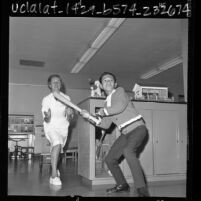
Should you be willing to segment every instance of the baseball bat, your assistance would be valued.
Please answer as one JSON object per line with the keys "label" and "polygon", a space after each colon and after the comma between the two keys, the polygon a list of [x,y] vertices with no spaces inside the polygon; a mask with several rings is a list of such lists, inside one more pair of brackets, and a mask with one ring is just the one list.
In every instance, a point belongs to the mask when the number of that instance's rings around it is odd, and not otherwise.
{"label": "baseball bat", "polygon": [[[54,97],[66,105],[76,110],[76,111],[80,112],[83,110],[80,108],[75,104],[70,101],[62,95],[56,92],[53,92]],[[96,118],[91,115],[89,116],[89,120],[91,120],[97,124],[101,121],[100,120]]]}

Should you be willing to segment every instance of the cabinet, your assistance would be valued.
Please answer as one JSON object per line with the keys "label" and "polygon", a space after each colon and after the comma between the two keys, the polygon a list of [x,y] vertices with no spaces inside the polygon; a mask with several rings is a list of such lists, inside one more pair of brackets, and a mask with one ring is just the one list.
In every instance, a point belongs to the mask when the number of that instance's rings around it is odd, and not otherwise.
{"label": "cabinet", "polygon": [[9,150],[14,152],[15,151],[17,155],[17,150],[18,146],[21,147],[34,147],[35,132],[34,129],[34,115],[32,115],[10,114],[8,118],[8,141],[9,139],[8,146]]}
{"label": "cabinet", "polygon": [[[140,161],[148,182],[149,181],[176,180],[185,179],[186,177],[186,166],[187,158],[186,160],[187,144],[187,106],[185,104],[150,102],[135,101],[134,104],[136,108],[143,116],[145,120],[149,133],[147,140],[145,142],[144,147],[139,156]],[[106,184],[111,184],[115,183],[113,177],[108,174],[107,168],[102,159],[98,160],[96,155],[97,143],[97,129],[91,124],[85,120],[80,116],[77,123],[78,143],[78,174],[81,175],[84,182],[91,185]],[[85,109],[91,113],[94,113],[97,108],[103,107],[104,103],[104,99],[98,98],[89,98],[78,104],[81,108]],[[120,134],[118,129],[114,129],[103,142],[102,149],[102,154],[105,155],[114,141]],[[124,159],[120,166],[129,184],[133,182],[130,170],[126,161]]]}
{"label": "cabinet", "polygon": [[185,173],[186,171],[186,163],[187,141],[187,122],[187,116],[185,110],[176,110],[178,111],[170,110],[157,110],[153,112],[153,121],[154,143],[154,168],[155,174],[164,174]]}

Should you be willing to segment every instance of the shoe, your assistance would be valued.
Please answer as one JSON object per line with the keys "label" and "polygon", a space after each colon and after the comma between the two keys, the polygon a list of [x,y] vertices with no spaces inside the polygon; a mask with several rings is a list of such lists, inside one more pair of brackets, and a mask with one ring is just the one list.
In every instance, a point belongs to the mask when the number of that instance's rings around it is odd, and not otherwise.
{"label": "shoe", "polygon": [[57,176],[60,177],[60,172],[57,168]]}
{"label": "shoe", "polygon": [[128,184],[125,184],[121,185],[117,185],[114,187],[106,190],[106,191],[108,194],[111,193],[119,192],[126,191],[130,191],[130,188]]}
{"label": "shoe", "polygon": [[150,197],[149,193],[146,187],[142,187],[137,189],[138,197]]}
{"label": "shoe", "polygon": [[62,185],[55,185],[49,184],[49,187],[52,191],[56,192],[62,189]]}
{"label": "shoe", "polygon": [[50,184],[55,185],[62,185],[62,183],[59,177],[53,177],[55,178],[50,177],[50,181],[49,179]]}

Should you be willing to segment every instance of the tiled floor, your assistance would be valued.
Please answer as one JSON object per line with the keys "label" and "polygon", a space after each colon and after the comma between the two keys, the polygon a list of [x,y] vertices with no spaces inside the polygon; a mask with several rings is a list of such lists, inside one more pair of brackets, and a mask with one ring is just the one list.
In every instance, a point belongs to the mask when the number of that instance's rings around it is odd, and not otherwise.
{"label": "tiled floor", "polygon": [[[68,158],[67,164],[63,163],[60,171],[63,185],[61,187],[50,185],[49,183],[50,169],[48,164],[43,167],[42,173],[40,173],[39,168],[39,164],[38,159],[26,160],[18,160],[10,159],[8,165],[8,195],[12,195],[45,196],[72,196],[95,197],[110,197],[108,196],[117,197],[137,197],[133,186],[131,184],[131,190],[128,194],[126,192],[107,195],[104,190],[112,185],[103,185],[92,189],[91,187],[82,184],[81,179],[79,175],[77,175],[77,163]],[[149,183],[149,191],[152,197],[186,197],[186,181],[178,181],[180,182],[153,183]]]}

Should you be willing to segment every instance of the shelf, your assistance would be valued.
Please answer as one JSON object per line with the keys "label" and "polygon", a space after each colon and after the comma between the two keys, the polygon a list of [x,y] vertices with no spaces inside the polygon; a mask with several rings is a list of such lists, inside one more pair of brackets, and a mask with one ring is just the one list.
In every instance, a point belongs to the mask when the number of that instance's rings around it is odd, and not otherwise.
{"label": "shelf", "polygon": [[[8,146],[9,148],[13,148],[13,143],[9,141],[16,140],[15,139],[19,141],[19,146],[28,147],[33,147],[35,143],[34,142],[35,138],[35,134],[34,115],[30,115],[24,114],[26,115],[20,114],[9,114],[8,119],[8,140],[9,140]],[[25,139],[21,141],[20,140],[20,139]]]}
{"label": "shelf", "polygon": [[25,126],[23,125],[28,126],[34,126],[34,124],[29,124],[19,123],[15,124],[17,123],[10,123],[10,125],[16,125]]}
{"label": "shelf", "polygon": [[23,135],[30,134],[35,135],[34,132],[10,132],[7,134],[12,135]]}

